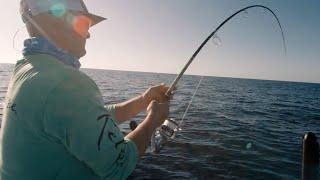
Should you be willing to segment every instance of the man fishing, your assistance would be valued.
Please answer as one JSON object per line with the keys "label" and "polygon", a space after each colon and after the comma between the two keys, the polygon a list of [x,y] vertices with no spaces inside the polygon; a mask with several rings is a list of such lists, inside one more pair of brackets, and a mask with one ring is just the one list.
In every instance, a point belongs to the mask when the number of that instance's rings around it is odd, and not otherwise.
{"label": "man fishing", "polygon": [[[168,99],[165,93],[169,88],[163,84],[149,88],[141,95],[125,102],[113,105],[104,106],[102,95],[93,80],[79,70],[80,66],[79,59],[86,54],[85,48],[86,40],[90,35],[88,31],[90,27],[106,19],[89,13],[82,0],[20,0],[20,13],[30,36],[24,43],[23,57],[15,66],[7,94],[2,123],[0,157],[0,179],[4,180],[71,179],[83,180],[114,179],[125,179],[131,174],[138,160],[139,156],[143,155],[150,141],[151,136],[155,129],[167,118],[169,111]],[[124,137],[117,125],[133,117],[145,109],[147,116],[134,130]]]}

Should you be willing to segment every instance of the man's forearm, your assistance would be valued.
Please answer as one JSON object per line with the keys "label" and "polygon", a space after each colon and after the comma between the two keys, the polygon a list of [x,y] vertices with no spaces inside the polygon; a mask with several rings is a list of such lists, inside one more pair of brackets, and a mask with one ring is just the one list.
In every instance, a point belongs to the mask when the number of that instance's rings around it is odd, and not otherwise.
{"label": "man's forearm", "polygon": [[135,116],[142,111],[145,110],[148,105],[150,101],[145,97],[142,95],[140,95],[125,102],[117,104],[116,106],[115,113],[116,119],[118,123],[119,124],[125,121],[130,119]]}
{"label": "man's forearm", "polygon": [[153,127],[152,123],[149,122],[155,121],[154,120],[154,116],[150,115],[148,115],[144,121],[133,131],[129,133],[126,137],[127,138],[133,141],[136,145],[140,156],[144,155],[145,151],[148,146],[151,139],[152,134],[154,131],[156,127]]}

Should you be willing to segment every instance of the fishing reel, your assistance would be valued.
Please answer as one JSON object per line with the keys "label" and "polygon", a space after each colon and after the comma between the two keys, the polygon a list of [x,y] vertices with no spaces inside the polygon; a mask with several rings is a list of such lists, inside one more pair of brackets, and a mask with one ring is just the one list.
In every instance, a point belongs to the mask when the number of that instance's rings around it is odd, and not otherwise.
{"label": "fishing reel", "polygon": [[175,136],[176,132],[179,130],[178,125],[178,124],[174,118],[168,118],[170,119],[166,119],[162,125],[158,128],[156,130],[153,134],[151,140],[151,149],[154,154],[158,154],[168,140],[172,140]]}

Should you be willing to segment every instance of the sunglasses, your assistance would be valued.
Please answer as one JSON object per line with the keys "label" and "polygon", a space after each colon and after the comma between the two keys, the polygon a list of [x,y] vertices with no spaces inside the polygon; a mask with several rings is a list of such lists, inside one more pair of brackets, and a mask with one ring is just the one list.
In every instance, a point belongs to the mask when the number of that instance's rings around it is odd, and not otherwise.
{"label": "sunglasses", "polygon": [[66,11],[64,15],[60,17],[75,31],[75,32],[83,38],[88,38],[90,35],[88,31],[92,23],[92,20],[85,14],[81,12],[75,11]]}

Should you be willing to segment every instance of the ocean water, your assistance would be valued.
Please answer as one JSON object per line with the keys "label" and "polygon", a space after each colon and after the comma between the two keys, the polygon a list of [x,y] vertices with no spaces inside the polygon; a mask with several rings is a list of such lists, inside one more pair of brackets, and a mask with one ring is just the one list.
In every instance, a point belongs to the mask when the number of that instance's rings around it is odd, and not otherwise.
{"label": "ocean water", "polygon": [[[301,173],[302,136],[307,132],[312,131],[320,138],[320,84],[256,80],[213,77],[205,77],[191,106],[182,127],[182,131],[178,134],[174,140],[166,145],[159,155],[154,155],[149,152],[140,160],[129,179],[300,179]],[[98,84],[106,104],[120,102],[140,94],[149,87],[163,82],[169,85],[176,75],[148,73],[103,70],[81,69],[87,74]],[[184,76],[180,82],[175,96],[171,102],[171,117],[181,118],[195,89],[200,77],[196,76]],[[1,112],[13,65],[0,64],[0,108]],[[145,113],[141,113],[132,120],[140,122],[145,117]],[[129,130],[128,123],[124,123],[119,127],[125,131]]]}

